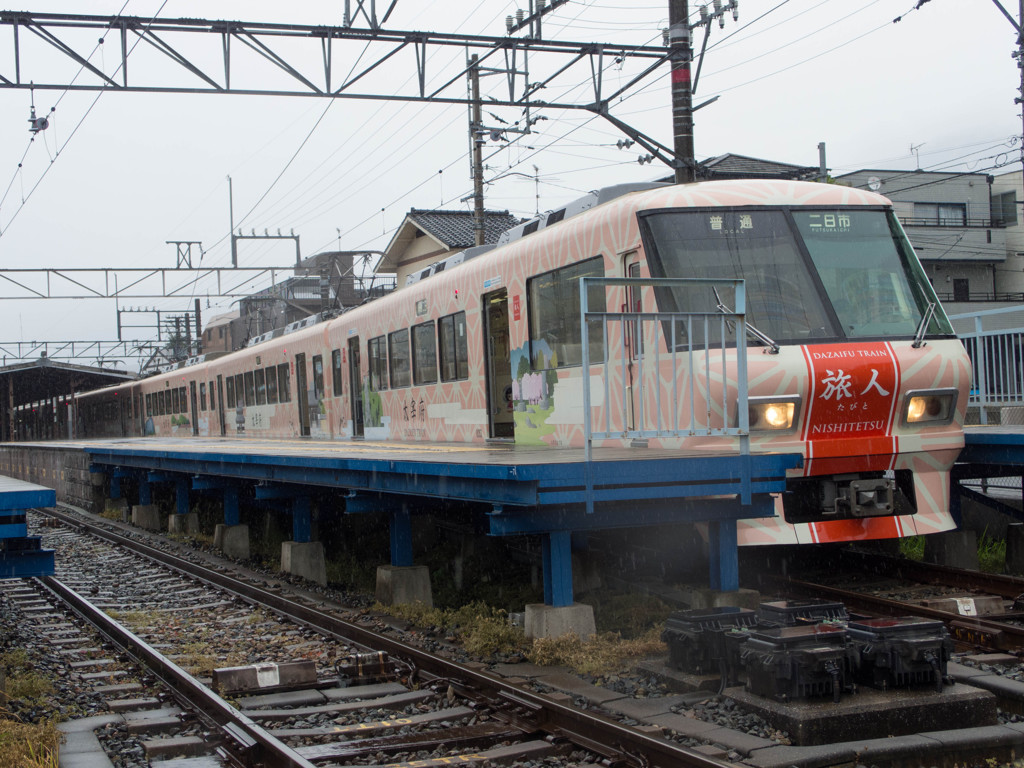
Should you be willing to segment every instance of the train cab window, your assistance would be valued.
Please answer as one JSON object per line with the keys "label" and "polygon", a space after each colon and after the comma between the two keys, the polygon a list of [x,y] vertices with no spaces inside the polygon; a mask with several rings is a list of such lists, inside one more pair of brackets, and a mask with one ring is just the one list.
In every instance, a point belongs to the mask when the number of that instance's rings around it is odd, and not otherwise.
{"label": "train cab window", "polygon": [[261,368],[254,372],[256,405],[265,405],[267,401],[266,390],[265,371]]}
{"label": "train cab window", "polygon": [[199,382],[199,393],[200,411],[207,411],[206,402],[206,382]]}
{"label": "train cab window", "polygon": [[337,397],[343,395],[343,378],[342,374],[341,349],[334,349],[332,352],[332,396]]}
{"label": "train cab window", "polygon": [[272,405],[278,403],[278,391],[277,372],[275,367],[272,366],[265,369],[266,395],[266,403]]}
{"label": "train cab window", "polygon": [[227,407],[233,407],[232,404],[236,402],[234,383],[234,377],[228,376],[225,383],[226,389],[226,401]]}
{"label": "train cab window", "polygon": [[249,407],[255,405],[255,389],[254,376],[252,371],[248,371],[243,374],[244,390],[244,401],[246,406]]}
{"label": "train cab window", "polygon": [[412,348],[413,378],[416,385],[433,384],[437,382],[437,349],[434,321],[412,326]]}
{"label": "train cab window", "polygon": [[215,388],[214,381],[211,380],[209,383],[209,410],[216,410],[215,395]]}
{"label": "train cab window", "polygon": [[[604,277],[603,257],[599,256],[536,276],[527,280],[528,310],[530,333],[530,349],[532,368],[538,370],[580,365],[582,361],[582,348],[580,330],[580,295],[579,280],[583,277]],[[603,329],[600,324],[593,324],[590,329],[589,346],[589,358],[592,363],[603,360]],[[604,312],[606,307],[604,289],[595,289],[589,299],[589,308],[593,311]]]}
{"label": "train cab window", "polygon": [[410,380],[409,332],[407,328],[388,334],[388,347],[390,382],[392,388],[409,387]]}
{"label": "train cab window", "polygon": [[286,362],[278,365],[278,394],[280,403],[290,403],[290,375],[289,366]]}
{"label": "train cab window", "polygon": [[924,273],[910,253],[911,249],[898,225],[884,210],[793,210],[793,217],[829,300],[847,337],[871,337],[914,336],[930,301],[935,302],[937,310],[932,317],[928,329],[928,334],[953,335],[953,330],[938,303]]}
{"label": "train cab window", "polygon": [[324,379],[323,360],[321,355],[317,355],[312,357],[314,399],[318,402],[322,400],[324,396]]}
{"label": "train cab window", "polygon": [[370,391],[380,391],[388,389],[387,361],[384,335],[368,340],[368,353],[370,384]]}
{"label": "train cab window", "polygon": [[465,312],[459,312],[440,318],[438,326],[440,353],[441,381],[450,381],[468,378],[468,347]]}
{"label": "train cab window", "polygon": [[[641,214],[641,229],[646,247],[649,268],[652,278],[744,279],[746,294],[746,320],[778,343],[834,338],[839,334],[823,302],[786,211],[782,210],[752,210],[719,208],[709,211],[658,211]],[[697,284],[691,287],[655,288],[655,295],[659,312],[715,312],[719,301],[727,307],[737,307],[733,286],[712,286]],[[708,340],[715,341],[721,332],[719,324],[712,324]],[[685,329],[679,329],[676,336],[678,345],[684,344]]]}

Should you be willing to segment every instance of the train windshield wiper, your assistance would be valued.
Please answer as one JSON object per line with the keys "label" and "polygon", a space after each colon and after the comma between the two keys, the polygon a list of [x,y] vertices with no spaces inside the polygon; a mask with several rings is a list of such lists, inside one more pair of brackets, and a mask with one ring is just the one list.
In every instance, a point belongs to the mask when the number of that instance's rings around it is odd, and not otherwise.
{"label": "train windshield wiper", "polygon": [[930,301],[916,330],[912,347],[919,348],[925,344],[924,337],[928,325],[936,309],[936,303]]}
{"label": "train windshield wiper", "polygon": [[[778,354],[780,350],[779,344],[773,340],[766,334],[759,330],[748,321],[745,324],[748,334],[756,339],[769,348],[770,354]],[[733,311],[723,304],[719,293],[717,287],[711,286],[717,303],[716,307],[722,314],[733,314]]]}

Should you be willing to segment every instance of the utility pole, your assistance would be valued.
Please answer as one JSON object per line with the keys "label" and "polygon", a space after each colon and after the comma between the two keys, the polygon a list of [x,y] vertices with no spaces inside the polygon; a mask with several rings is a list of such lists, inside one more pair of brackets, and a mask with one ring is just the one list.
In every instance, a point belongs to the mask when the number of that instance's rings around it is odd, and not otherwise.
{"label": "utility pole", "polygon": [[[1017,49],[1011,55],[1016,61],[1017,66],[1020,71],[1021,83],[1019,87],[1019,96],[1014,98],[1014,103],[1019,106],[1024,105],[1024,34],[1022,34],[1022,24],[1024,24],[1024,0],[1019,0],[1018,19],[1014,19],[999,0],[992,0],[997,8],[1001,11],[1017,32]],[[1024,137],[1022,137],[1021,153],[1022,171],[1024,173]],[[1022,127],[1024,127],[1024,107],[1022,107]]]}
{"label": "utility pole", "polygon": [[696,181],[690,66],[692,58],[691,35],[687,0],[669,0],[669,36],[673,122],[675,183],[691,183]]}
{"label": "utility pole", "polygon": [[471,101],[470,136],[472,152],[472,165],[474,209],[474,215],[473,224],[475,245],[479,246],[485,243],[482,146],[484,142],[484,132],[482,124],[482,110],[479,78],[478,57],[475,53],[470,59],[468,75],[470,83]]}

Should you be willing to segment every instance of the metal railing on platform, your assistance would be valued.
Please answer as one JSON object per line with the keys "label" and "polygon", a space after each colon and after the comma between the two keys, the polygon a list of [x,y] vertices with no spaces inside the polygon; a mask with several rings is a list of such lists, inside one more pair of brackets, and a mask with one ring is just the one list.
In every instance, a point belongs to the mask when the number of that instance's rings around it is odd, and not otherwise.
{"label": "metal railing on platform", "polygon": [[979,408],[980,424],[988,424],[988,408],[994,406],[1024,406],[1024,325],[1014,328],[985,329],[985,321],[1016,313],[1024,324],[1024,305],[948,316],[952,321],[965,320],[973,322],[974,330],[959,332],[959,337],[964,344],[972,363],[972,384],[968,404]]}
{"label": "metal railing on platform", "polygon": [[[641,441],[651,438],[709,436],[738,436],[741,453],[749,454],[749,432],[747,354],[735,352],[746,348],[745,289],[744,280],[693,279],[585,278],[580,281],[583,416],[586,460],[591,461],[593,440],[609,439]],[[683,305],[709,308],[702,311],[644,311],[644,307]],[[601,365],[600,384],[595,388],[591,368]],[[696,297],[692,303],[683,297]]]}

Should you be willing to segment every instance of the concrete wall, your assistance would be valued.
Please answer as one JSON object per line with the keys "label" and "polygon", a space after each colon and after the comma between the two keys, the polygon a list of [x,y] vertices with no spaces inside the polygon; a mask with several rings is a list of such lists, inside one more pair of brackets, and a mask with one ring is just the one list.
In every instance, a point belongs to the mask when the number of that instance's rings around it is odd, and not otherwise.
{"label": "concrete wall", "polygon": [[102,488],[93,487],[93,477],[89,471],[89,457],[84,451],[59,447],[20,446],[7,444],[0,446],[0,475],[9,476],[56,490],[58,500],[95,512],[101,510]]}

